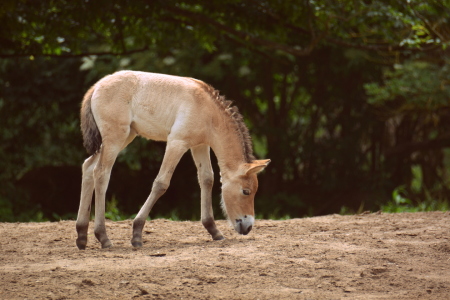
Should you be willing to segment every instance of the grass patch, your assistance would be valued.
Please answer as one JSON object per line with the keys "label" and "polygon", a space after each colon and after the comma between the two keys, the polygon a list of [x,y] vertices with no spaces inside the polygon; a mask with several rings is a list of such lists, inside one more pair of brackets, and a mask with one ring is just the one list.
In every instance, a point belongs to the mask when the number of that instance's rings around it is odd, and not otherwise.
{"label": "grass patch", "polygon": [[393,190],[392,196],[392,200],[386,204],[381,206],[381,211],[388,213],[413,212],[439,211],[448,211],[450,208],[449,202],[445,200],[439,200],[433,199],[428,196],[425,200],[421,201],[413,201],[408,197],[408,193],[405,186],[403,185]]}

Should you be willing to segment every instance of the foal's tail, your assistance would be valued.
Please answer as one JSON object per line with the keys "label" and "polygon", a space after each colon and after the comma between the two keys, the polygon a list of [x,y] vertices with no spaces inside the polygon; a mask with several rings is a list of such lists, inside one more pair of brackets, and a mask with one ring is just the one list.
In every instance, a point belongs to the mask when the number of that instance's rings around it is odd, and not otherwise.
{"label": "foal's tail", "polygon": [[91,100],[95,87],[96,86],[92,86],[86,93],[83,99],[80,116],[81,122],[81,129],[83,137],[83,142],[84,146],[89,154],[92,155],[98,152],[101,146],[102,142],[102,138],[94,118],[91,108]]}

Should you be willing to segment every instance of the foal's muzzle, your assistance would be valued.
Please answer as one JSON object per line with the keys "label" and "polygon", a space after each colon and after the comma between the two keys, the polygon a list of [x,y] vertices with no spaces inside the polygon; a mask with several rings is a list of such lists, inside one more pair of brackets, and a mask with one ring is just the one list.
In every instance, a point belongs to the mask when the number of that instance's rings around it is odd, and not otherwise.
{"label": "foal's muzzle", "polygon": [[249,215],[246,215],[243,217],[235,220],[235,229],[239,234],[246,235],[251,231],[254,221],[254,217]]}

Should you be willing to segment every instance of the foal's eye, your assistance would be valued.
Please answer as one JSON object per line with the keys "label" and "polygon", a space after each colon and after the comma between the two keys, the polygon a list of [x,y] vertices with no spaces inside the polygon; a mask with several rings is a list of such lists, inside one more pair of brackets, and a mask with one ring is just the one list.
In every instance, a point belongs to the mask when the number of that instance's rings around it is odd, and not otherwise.
{"label": "foal's eye", "polygon": [[250,190],[247,189],[243,189],[243,192],[242,190],[243,194],[247,196],[251,194]]}

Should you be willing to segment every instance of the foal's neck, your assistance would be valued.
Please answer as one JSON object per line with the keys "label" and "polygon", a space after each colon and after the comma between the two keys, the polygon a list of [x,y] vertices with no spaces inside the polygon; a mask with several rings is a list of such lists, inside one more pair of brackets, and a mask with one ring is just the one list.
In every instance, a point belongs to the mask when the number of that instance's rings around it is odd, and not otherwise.
{"label": "foal's neck", "polygon": [[224,125],[213,129],[212,139],[210,145],[216,156],[217,157],[222,177],[226,179],[228,178],[230,173],[235,173],[239,168],[242,164],[246,163],[244,148],[239,134],[234,127],[224,122],[231,122],[230,120],[226,120],[220,125]]}

